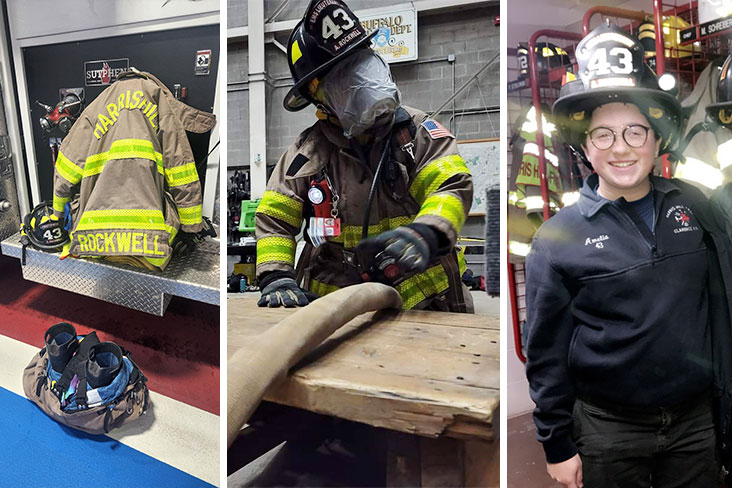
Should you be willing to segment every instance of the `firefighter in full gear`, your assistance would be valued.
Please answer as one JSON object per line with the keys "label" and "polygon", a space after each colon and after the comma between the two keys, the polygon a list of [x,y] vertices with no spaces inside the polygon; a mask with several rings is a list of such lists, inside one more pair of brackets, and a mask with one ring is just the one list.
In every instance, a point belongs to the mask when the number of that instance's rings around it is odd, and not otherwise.
{"label": "firefighter in full gear", "polygon": [[[472,313],[472,299],[460,279],[465,266],[464,259],[456,250],[456,240],[471,205],[473,189],[469,170],[459,155],[453,134],[421,111],[400,105],[400,95],[385,61],[369,48],[370,38],[355,15],[339,0],[312,0],[302,21],[292,31],[288,45],[288,59],[295,84],[283,102],[288,111],[297,111],[312,103],[317,107],[318,122],[303,132],[280,159],[271,177],[256,214],[257,275],[262,291],[259,306],[304,306],[313,298],[365,280],[389,283],[401,293],[404,309],[429,309]],[[306,244],[295,274],[295,239],[305,221]]]}
{"label": "firefighter in full gear", "polygon": [[203,230],[201,187],[194,158],[185,131],[200,133],[208,132],[216,124],[214,115],[197,110],[175,99],[166,86],[151,74],[131,68],[87,106],[61,145],[55,166],[53,208],[55,215],[61,218],[65,215],[70,227],[70,246],[67,252],[75,256],[103,257],[150,269],[164,269],[171,257],[174,241],[179,232],[195,234]]}

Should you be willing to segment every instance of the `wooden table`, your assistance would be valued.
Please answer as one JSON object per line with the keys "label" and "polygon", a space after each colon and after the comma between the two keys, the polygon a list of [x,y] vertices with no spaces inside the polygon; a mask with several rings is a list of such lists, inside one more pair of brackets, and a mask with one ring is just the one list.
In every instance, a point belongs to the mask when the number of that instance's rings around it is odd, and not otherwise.
{"label": "wooden table", "polygon": [[[499,317],[419,311],[384,311],[361,315],[337,331],[299,364],[283,382],[266,393],[265,400],[419,436],[394,436],[395,465],[389,469],[392,486],[419,482],[422,486],[463,484],[467,486],[498,486],[498,446],[497,442],[500,374]],[[256,348],[259,333],[296,310],[257,308],[255,297],[230,297],[228,303],[228,357],[241,348]],[[444,479],[445,463],[465,466],[454,480]],[[416,455],[421,459],[416,468],[410,459]],[[419,481],[410,470],[410,465],[421,474]]]}

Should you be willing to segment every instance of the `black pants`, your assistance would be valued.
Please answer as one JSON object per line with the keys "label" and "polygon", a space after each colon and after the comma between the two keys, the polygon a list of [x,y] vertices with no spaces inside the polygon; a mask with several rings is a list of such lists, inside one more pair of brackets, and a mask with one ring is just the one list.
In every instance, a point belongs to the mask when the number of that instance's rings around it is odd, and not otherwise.
{"label": "black pants", "polygon": [[706,396],[673,408],[635,409],[609,408],[577,399],[574,409],[574,436],[583,464],[583,479],[585,488],[716,488],[720,470],[720,456],[716,445],[711,397]]}

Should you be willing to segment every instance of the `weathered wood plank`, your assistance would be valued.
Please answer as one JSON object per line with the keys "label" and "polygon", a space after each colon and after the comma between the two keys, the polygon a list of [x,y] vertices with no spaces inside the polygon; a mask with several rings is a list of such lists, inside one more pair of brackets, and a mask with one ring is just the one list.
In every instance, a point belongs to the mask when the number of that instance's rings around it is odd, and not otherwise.
{"label": "weathered wood plank", "polygon": [[[283,383],[270,389],[265,397],[270,401],[400,431],[431,437],[444,435],[462,438],[494,439],[493,412],[498,408],[500,375],[498,319],[492,317],[420,311],[365,313],[337,331],[300,363]],[[255,299],[229,299],[229,328],[228,355],[241,348],[256,350],[259,333],[293,313],[295,309],[270,309],[257,307]]]}

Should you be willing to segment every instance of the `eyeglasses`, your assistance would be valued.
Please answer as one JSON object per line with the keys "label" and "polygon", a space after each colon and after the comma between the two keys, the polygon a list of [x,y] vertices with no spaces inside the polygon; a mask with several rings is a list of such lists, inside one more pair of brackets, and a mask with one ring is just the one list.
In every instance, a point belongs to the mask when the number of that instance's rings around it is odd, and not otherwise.
{"label": "eyeglasses", "polygon": [[[627,145],[634,148],[640,148],[646,143],[650,127],[637,124],[625,126],[622,132],[622,136]],[[589,136],[592,143],[598,150],[606,150],[611,148],[615,144],[617,133],[611,129],[606,127],[598,127],[586,133]]]}

